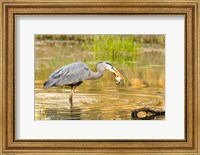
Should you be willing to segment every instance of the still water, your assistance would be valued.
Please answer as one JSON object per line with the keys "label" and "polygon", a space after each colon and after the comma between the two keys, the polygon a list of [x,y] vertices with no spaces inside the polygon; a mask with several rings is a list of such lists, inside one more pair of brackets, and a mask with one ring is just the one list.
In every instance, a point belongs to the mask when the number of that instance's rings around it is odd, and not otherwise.
{"label": "still water", "polygon": [[[72,108],[68,100],[69,88],[51,88],[47,90],[43,90],[40,84],[36,84],[35,103],[35,120],[131,120],[131,111],[135,109],[147,106],[151,108],[164,108],[164,94],[163,89],[155,88],[132,88],[125,85],[115,85],[115,81],[113,81],[113,84],[105,89],[101,87],[93,89],[89,87],[88,89],[83,89],[84,85],[95,84],[94,81],[87,81],[78,87],[75,93]],[[159,119],[164,119],[164,117],[159,117]],[[102,81],[99,81],[95,83],[99,83]]]}

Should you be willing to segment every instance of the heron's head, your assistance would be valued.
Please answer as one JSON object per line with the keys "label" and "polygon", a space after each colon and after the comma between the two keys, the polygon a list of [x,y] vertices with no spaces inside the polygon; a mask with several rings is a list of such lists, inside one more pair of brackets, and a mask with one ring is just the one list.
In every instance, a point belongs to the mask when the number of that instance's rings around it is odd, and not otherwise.
{"label": "heron's head", "polygon": [[125,79],[119,72],[118,70],[117,72],[117,70],[111,63],[107,62],[98,62],[97,64],[97,68],[102,69],[106,69],[114,73],[115,75],[115,77],[119,77],[123,80],[125,80]]}

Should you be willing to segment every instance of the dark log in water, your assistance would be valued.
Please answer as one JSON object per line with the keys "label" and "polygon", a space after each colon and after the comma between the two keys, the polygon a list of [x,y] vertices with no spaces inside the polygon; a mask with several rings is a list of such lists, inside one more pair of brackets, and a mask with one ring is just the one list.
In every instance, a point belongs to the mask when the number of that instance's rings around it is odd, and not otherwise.
{"label": "dark log in water", "polygon": [[[137,120],[151,120],[156,118],[157,117],[166,115],[165,114],[165,110],[163,109],[157,109],[146,107],[142,107],[144,108],[139,108],[131,111],[131,115],[132,119]],[[138,114],[140,112],[146,112],[146,116],[144,117],[139,117]],[[147,113],[151,113],[151,115],[147,115]]]}

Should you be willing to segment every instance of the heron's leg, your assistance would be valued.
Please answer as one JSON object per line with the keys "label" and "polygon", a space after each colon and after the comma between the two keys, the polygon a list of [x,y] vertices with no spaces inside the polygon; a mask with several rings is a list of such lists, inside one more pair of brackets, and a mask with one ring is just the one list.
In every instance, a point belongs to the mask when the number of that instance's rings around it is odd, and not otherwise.
{"label": "heron's leg", "polygon": [[69,100],[70,104],[73,104],[73,92],[74,94],[73,90],[73,86],[71,86],[71,90],[69,96]]}
{"label": "heron's leg", "polygon": [[71,90],[69,96],[69,101],[72,107],[73,101],[73,97],[75,90],[76,89],[78,85],[76,86],[71,86]]}

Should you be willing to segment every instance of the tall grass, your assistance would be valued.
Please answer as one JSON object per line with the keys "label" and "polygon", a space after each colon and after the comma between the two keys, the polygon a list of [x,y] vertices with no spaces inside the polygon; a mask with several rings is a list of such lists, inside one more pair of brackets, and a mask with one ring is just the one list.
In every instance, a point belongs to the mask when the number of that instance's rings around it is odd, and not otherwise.
{"label": "tall grass", "polygon": [[132,35],[127,36],[123,35],[93,35],[90,39],[89,41],[85,42],[84,46],[83,47],[83,51],[92,51],[94,52],[94,56],[93,57],[94,61],[103,60],[105,60],[111,62],[128,65],[133,64],[135,63],[138,57],[137,52],[138,52],[140,47],[139,43],[135,42],[135,37]]}
{"label": "tall grass", "polygon": [[36,43],[35,46],[36,52],[35,56],[36,80],[40,80],[45,81],[48,77],[51,72],[63,66],[77,61],[81,61],[86,63],[92,70],[96,70],[96,62],[101,61],[108,61],[114,65],[127,79],[143,79],[149,84],[154,84],[160,79],[164,78],[165,73],[164,70],[164,63],[165,57],[164,52],[164,41],[165,43],[164,35],[36,35],[35,38]]}

